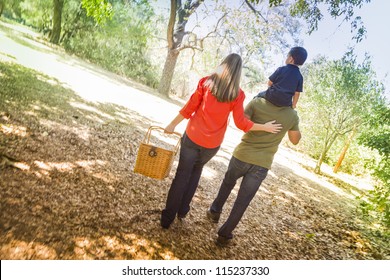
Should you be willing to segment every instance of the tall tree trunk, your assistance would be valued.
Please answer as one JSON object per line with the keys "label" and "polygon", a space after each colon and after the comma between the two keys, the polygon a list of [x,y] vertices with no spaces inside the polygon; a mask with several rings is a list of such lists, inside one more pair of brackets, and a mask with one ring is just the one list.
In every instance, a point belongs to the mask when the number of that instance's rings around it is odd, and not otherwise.
{"label": "tall tree trunk", "polygon": [[53,24],[52,31],[51,35],[50,40],[51,43],[58,44],[59,42],[60,37],[61,33],[62,15],[62,12],[64,0],[53,0]]}
{"label": "tall tree trunk", "polygon": [[160,93],[166,96],[169,96],[169,93],[173,76],[175,69],[175,68],[179,54],[180,53],[174,50],[168,50],[168,52],[163,71],[161,79],[159,84],[158,91]]}
{"label": "tall tree trunk", "polygon": [[[186,0],[183,6],[181,0],[171,0],[170,16],[167,31],[168,52],[166,61],[164,67],[163,73],[159,83],[158,92],[166,96],[169,96],[169,92],[177,60],[180,53],[179,47],[181,46],[185,33],[185,27],[187,23],[189,18],[195,11],[204,0],[199,0],[192,2],[192,0]],[[176,21],[176,13],[178,17],[177,24]],[[175,22],[177,27],[175,28]]]}
{"label": "tall tree trunk", "polygon": [[5,6],[5,1],[4,0],[0,0],[0,18],[2,16]]}

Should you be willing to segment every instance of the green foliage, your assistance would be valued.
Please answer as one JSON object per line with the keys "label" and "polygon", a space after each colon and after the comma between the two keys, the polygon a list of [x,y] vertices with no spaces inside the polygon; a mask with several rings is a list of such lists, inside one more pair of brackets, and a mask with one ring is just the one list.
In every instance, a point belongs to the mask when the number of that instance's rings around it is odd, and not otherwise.
{"label": "green foliage", "polygon": [[360,209],[365,218],[369,220],[374,223],[380,224],[388,230],[390,229],[390,188],[382,184],[377,184],[373,190],[367,192],[367,193],[364,197],[360,197]]}
{"label": "green foliage", "polygon": [[317,168],[321,166],[322,160],[327,163],[330,149],[353,130],[357,130],[359,133],[365,130],[368,125],[365,119],[369,118],[376,107],[383,102],[381,95],[383,92],[383,86],[376,81],[374,73],[371,67],[370,58],[366,57],[362,63],[358,63],[353,52],[349,50],[342,59],[334,61],[328,61],[324,58],[318,58],[315,62],[303,69],[305,76],[305,93],[303,95],[299,106],[302,110],[301,116],[303,125],[302,126],[304,133],[311,136],[305,137],[302,144],[314,156],[319,156],[319,161]]}
{"label": "green foliage", "polygon": [[64,45],[67,50],[91,61],[113,72],[129,77],[133,78],[150,86],[155,87],[157,83],[155,70],[149,61],[147,55],[148,43],[148,39],[151,35],[152,29],[150,18],[154,14],[152,9],[149,4],[143,2],[137,3],[131,2],[124,4],[118,2],[112,6],[113,12],[113,18],[103,26],[98,26],[83,24],[84,28],[80,29],[71,37],[64,41]]}
{"label": "green foliage", "polygon": [[[350,22],[351,26],[351,32],[355,32],[354,38],[358,43],[363,39],[367,32],[362,20],[360,16],[354,17],[356,8],[361,8],[366,3],[368,3],[372,0],[344,0],[340,1],[330,0],[298,0],[293,2],[290,8],[290,15],[303,18],[308,24],[309,34],[318,29],[318,23],[323,19],[323,10],[326,10],[334,19],[339,18],[346,22]],[[276,7],[284,5],[284,1],[278,0],[269,0],[269,7]],[[245,0],[248,2],[258,4],[261,0]]]}
{"label": "green foliage", "polygon": [[341,1],[327,0],[297,0],[293,5],[291,9],[291,14],[294,16],[298,16],[303,18],[309,25],[309,34],[318,29],[318,24],[323,17],[323,10],[326,9],[329,14],[334,18],[340,18],[344,21],[351,23],[351,30],[356,32],[353,38],[358,42],[362,40],[366,34],[366,29],[363,24],[361,18],[358,16],[354,17],[356,8],[361,8],[365,2],[369,4],[370,0],[345,0]]}
{"label": "green foliage", "polygon": [[371,148],[375,149],[379,151],[381,155],[385,156],[390,154],[390,137],[388,137],[390,132],[390,109],[388,105],[384,102],[379,104],[371,111],[370,117],[367,117],[365,120],[369,126],[370,129],[364,134],[360,137],[361,143]]}
{"label": "green foliage", "polygon": [[380,181],[373,190],[368,192],[365,197],[361,197],[361,210],[366,217],[373,217],[380,221],[384,225],[388,228],[390,228],[390,107],[384,103],[377,106],[371,113],[370,117],[366,120],[369,126],[369,127],[359,138],[359,142],[363,145],[377,151],[380,155],[380,159],[375,161],[370,162],[367,166],[373,171],[373,175],[377,177]]}
{"label": "green foliage", "polygon": [[113,13],[112,5],[106,0],[81,0],[82,6],[86,11],[87,12],[87,16],[92,17],[97,23],[98,24],[104,24],[108,19],[112,19]]}
{"label": "green foliage", "polygon": [[366,120],[368,127],[366,131],[359,137],[359,143],[369,148],[378,152],[381,157],[379,163],[375,166],[370,166],[374,171],[374,175],[380,179],[386,185],[390,186],[390,107],[383,102],[377,106],[370,112],[370,116],[366,118]]}
{"label": "green foliage", "polygon": [[40,31],[48,32],[51,28],[51,23],[53,4],[53,0],[25,0],[20,2],[21,17],[27,25],[32,26],[36,28]]}
{"label": "green foliage", "polygon": [[20,4],[21,0],[0,0],[0,10],[2,9],[3,14],[0,15],[0,16],[4,16],[11,19],[16,19],[14,20],[20,21],[21,19],[21,13]]}

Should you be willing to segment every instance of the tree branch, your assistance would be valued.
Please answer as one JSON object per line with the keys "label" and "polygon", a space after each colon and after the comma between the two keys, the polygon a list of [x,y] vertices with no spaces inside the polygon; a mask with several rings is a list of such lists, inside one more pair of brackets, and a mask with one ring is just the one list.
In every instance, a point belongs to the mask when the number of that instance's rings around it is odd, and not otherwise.
{"label": "tree branch", "polygon": [[268,20],[259,12],[261,11],[256,10],[251,3],[247,0],[245,0],[245,2],[249,7],[255,14],[256,15],[260,16],[265,22],[266,23],[268,24]]}
{"label": "tree branch", "polygon": [[195,11],[204,1],[205,0],[200,0],[193,2],[195,3],[190,3],[192,2],[191,0],[187,0],[185,4],[184,3],[184,8],[180,5],[178,12],[179,20],[178,18],[177,32],[184,31],[184,28],[188,20],[188,19]]}
{"label": "tree branch", "polygon": [[201,51],[203,51],[203,48],[197,46],[185,45],[177,48],[176,47],[176,51],[180,52],[181,51],[185,49],[191,49]]}

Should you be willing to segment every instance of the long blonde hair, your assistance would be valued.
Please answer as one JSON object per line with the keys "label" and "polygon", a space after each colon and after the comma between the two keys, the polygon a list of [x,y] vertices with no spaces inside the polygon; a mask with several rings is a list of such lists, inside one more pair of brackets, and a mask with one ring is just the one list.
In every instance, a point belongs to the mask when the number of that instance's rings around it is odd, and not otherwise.
{"label": "long blonde hair", "polygon": [[206,81],[205,85],[207,85],[212,93],[216,98],[220,102],[230,102],[236,99],[239,93],[240,87],[240,83],[242,68],[242,60],[239,54],[232,53],[225,58],[217,68],[214,73],[210,75],[209,79]]}

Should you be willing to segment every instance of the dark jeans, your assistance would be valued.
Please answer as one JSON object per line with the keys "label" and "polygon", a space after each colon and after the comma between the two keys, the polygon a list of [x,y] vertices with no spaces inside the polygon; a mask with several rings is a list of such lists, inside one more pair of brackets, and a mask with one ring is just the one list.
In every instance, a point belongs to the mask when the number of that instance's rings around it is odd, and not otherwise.
{"label": "dark jeans", "polygon": [[190,140],[186,134],[184,134],[181,141],[180,157],[175,177],[172,182],[168,195],[165,208],[162,212],[161,221],[161,225],[167,228],[174,221],[176,214],[180,217],[184,217],[190,210],[190,204],[198,185],[204,165],[218,152],[219,147],[210,149],[199,146]]}
{"label": "dark jeans", "polygon": [[243,162],[234,157],[232,157],[229,164],[228,169],[226,173],[217,196],[210,207],[210,211],[216,213],[221,213],[224,205],[227,199],[239,178],[243,177],[235,202],[228,218],[219,230],[218,235],[228,238],[228,239],[233,238],[232,232],[236,227],[254,196],[258,190],[262,182],[267,177],[268,169],[255,165]]}

